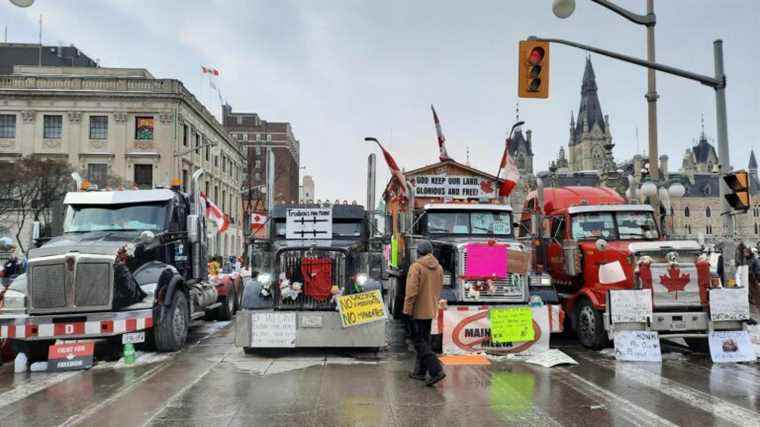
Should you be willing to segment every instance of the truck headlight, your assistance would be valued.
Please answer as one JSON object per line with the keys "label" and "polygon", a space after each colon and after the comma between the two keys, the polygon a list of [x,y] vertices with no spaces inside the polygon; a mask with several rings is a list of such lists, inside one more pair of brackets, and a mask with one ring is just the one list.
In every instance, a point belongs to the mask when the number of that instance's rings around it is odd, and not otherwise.
{"label": "truck headlight", "polygon": [[8,289],[5,293],[3,299],[2,307],[0,310],[24,310],[26,307],[26,297],[23,293],[13,290]]}
{"label": "truck headlight", "polygon": [[356,282],[359,286],[363,286],[367,281],[368,280],[368,276],[366,274],[362,273],[356,275]]}
{"label": "truck headlight", "polygon": [[269,273],[259,273],[256,280],[260,283],[265,286],[265,287],[270,285],[272,281],[272,275]]}

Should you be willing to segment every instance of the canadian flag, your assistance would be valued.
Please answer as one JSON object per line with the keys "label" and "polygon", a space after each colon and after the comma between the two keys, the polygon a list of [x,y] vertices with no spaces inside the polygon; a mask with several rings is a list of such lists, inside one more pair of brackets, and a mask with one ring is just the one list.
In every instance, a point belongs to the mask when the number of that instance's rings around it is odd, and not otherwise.
{"label": "canadian flag", "polygon": [[496,178],[501,177],[503,181],[500,186],[499,191],[499,197],[508,197],[511,193],[520,178],[520,175],[516,165],[509,154],[509,146],[512,140],[508,138],[506,142],[504,152],[501,161],[499,171]]}
{"label": "canadian flag", "polygon": [[207,218],[213,222],[216,226],[218,234],[226,231],[229,226],[229,217],[223,213],[221,209],[208,199],[205,194],[201,193],[201,199],[204,205],[204,212]]}
{"label": "canadian flag", "polygon": [[211,74],[215,76],[219,76],[220,73],[219,73],[218,69],[211,67],[209,67],[201,66],[203,75],[204,74]]}
{"label": "canadian flag", "polygon": [[382,145],[377,139],[373,138],[366,138],[365,140],[377,143],[383,153],[384,158],[391,172],[393,178],[395,178],[400,187],[399,194],[405,194],[407,188],[406,179],[404,175],[394,159],[391,155]]}
{"label": "canadian flag", "polygon": [[269,218],[265,215],[257,213],[253,213],[251,216],[251,229],[254,233],[255,232],[259,231],[266,223],[268,219]]}
{"label": "canadian flag", "polygon": [[431,105],[431,110],[432,110],[439,148],[439,160],[442,161],[450,160],[445,145],[445,136],[443,135],[439,119],[433,105]]}

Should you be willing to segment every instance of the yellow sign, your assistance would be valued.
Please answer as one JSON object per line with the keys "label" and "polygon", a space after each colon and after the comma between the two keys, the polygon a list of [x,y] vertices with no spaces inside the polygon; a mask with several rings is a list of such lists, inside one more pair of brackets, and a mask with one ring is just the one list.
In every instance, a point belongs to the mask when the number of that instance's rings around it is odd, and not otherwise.
{"label": "yellow sign", "polygon": [[380,290],[374,290],[372,291],[342,296],[338,297],[338,306],[342,324],[343,327],[349,327],[385,319],[387,318],[382,297]]}
{"label": "yellow sign", "polygon": [[532,312],[531,307],[515,307],[511,308],[490,308],[489,315],[491,327],[491,339],[493,343],[506,343],[531,341],[535,339],[535,335],[533,327]]}

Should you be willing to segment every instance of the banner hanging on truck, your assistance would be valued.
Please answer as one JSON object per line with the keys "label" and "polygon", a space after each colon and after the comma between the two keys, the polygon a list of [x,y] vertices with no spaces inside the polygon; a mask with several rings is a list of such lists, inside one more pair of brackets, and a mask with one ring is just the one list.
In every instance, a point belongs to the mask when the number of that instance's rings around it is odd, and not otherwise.
{"label": "banner hanging on truck", "polygon": [[81,342],[68,343],[53,345],[49,346],[48,359],[48,371],[53,372],[72,370],[90,369],[93,365],[94,347],[94,341],[79,341]]}
{"label": "banner hanging on truck", "polygon": [[531,340],[523,342],[516,342],[494,343],[491,337],[491,321],[489,317],[489,308],[509,308],[505,306],[455,306],[439,311],[438,319],[434,323],[433,334],[442,334],[443,353],[448,354],[465,354],[483,351],[498,353],[519,353],[534,354],[549,350],[549,339],[551,332],[562,332],[563,314],[561,307],[557,305],[547,305],[538,307],[525,307],[531,311],[533,332],[534,336]]}
{"label": "banner hanging on truck", "polygon": [[428,175],[418,175],[413,178],[415,197],[438,197],[458,199],[459,198],[496,198],[496,186],[493,180],[484,177],[472,176]]}

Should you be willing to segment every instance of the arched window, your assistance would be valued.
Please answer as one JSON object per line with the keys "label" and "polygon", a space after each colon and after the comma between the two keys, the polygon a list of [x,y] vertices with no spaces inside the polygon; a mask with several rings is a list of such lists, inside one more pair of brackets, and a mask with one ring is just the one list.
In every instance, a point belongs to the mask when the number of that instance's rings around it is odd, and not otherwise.
{"label": "arched window", "polygon": [[706,234],[711,234],[710,229],[710,225],[708,225],[710,224],[706,225],[706,230],[705,228]]}
{"label": "arched window", "polygon": [[758,234],[758,225],[756,222],[754,225],[755,234]]}
{"label": "arched window", "polygon": [[707,208],[706,206],[705,213],[706,217],[710,218],[711,216],[711,210],[709,206]]}
{"label": "arched window", "polygon": [[690,211],[688,206],[687,205],[684,209],[684,215],[685,217],[689,217],[690,215]]}

